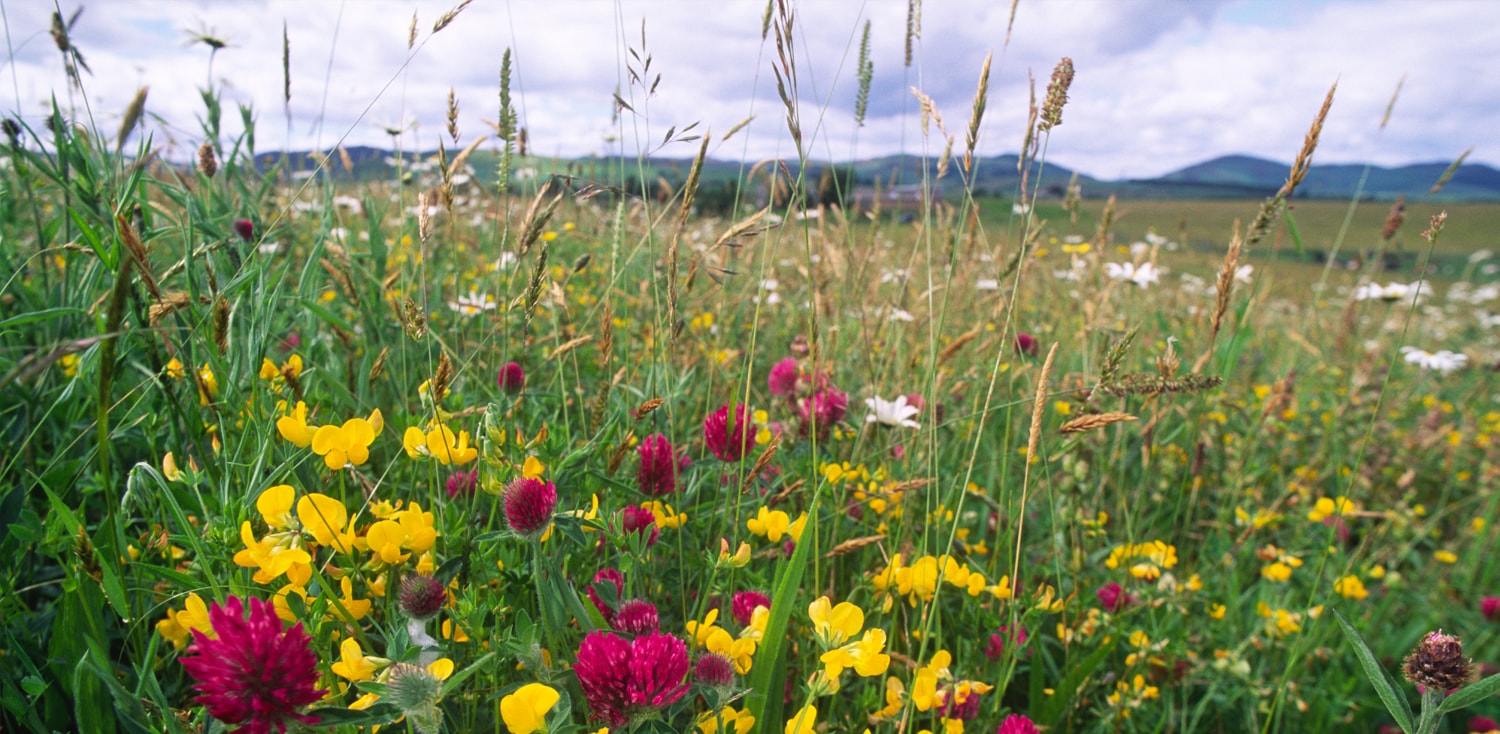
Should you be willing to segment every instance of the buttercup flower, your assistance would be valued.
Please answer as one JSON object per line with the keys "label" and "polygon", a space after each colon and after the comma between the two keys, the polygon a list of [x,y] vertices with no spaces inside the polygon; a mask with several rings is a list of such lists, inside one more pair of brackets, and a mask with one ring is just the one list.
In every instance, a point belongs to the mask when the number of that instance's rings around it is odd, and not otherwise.
{"label": "buttercup flower", "polygon": [[240,598],[231,595],[222,606],[215,604],[208,611],[217,640],[194,629],[194,643],[182,663],[190,676],[197,681],[195,702],[206,707],[211,715],[227,725],[241,725],[235,733],[258,734],[285,730],[289,723],[316,724],[318,718],[299,713],[301,708],[321,700],[327,691],[317,689],[317,658],[309,648],[310,640],[299,623],[285,630],[271,603],[251,598],[248,619]]}

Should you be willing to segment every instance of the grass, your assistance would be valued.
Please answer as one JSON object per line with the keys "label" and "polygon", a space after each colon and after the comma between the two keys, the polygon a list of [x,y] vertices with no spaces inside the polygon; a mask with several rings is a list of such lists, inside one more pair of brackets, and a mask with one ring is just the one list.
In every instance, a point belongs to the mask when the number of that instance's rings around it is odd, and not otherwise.
{"label": "grass", "polygon": [[[691,731],[987,731],[1023,716],[1050,731],[1314,731],[1370,729],[1390,721],[1328,610],[1339,608],[1388,668],[1433,628],[1461,634],[1476,662],[1495,660],[1498,634],[1482,603],[1496,593],[1497,436],[1487,260],[1468,260],[1494,222],[1494,206],[1453,205],[1435,243],[1418,236],[1436,210],[1413,201],[1397,241],[1416,257],[1400,279],[1440,283],[1422,302],[1357,298],[1355,285],[1386,273],[1339,273],[1315,299],[1307,294],[1323,271],[1273,257],[1293,250],[1287,219],[1250,251],[1242,281],[1222,256],[1260,202],[1121,202],[1103,227],[1103,202],[1085,201],[1079,219],[1043,200],[1028,214],[972,195],[922,209],[914,220],[798,206],[819,182],[782,179],[782,202],[716,217],[692,208],[692,174],[670,192],[626,189],[626,178],[523,181],[498,189],[450,160],[352,187],[255,168],[252,140],[218,136],[210,88],[204,133],[214,172],[151,161],[149,139],[127,156],[88,124],[16,125],[0,177],[0,430],[14,450],[0,459],[0,721],[6,731],[207,731],[240,722],[204,691],[248,699],[297,684],[320,691],[263,721],[309,712],[339,731]],[[254,684],[190,670],[183,660],[236,659],[252,636],[282,635],[294,653],[251,660],[274,677]],[[1292,217],[1307,250],[1330,247],[1349,203],[1293,201]],[[230,599],[269,601],[280,620],[242,634],[221,614]],[[1373,249],[1386,208],[1360,204],[1340,251]],[[1424,370],[1402,358],[1403,345],[1465,353],[1466,369]],[[1165,266],[1157,282],[1113,279],[1106,264]],[[788,106],[796,103],[792,55],[778,68]],[[747,183],[764,184],[775,166],[745,167]]]}

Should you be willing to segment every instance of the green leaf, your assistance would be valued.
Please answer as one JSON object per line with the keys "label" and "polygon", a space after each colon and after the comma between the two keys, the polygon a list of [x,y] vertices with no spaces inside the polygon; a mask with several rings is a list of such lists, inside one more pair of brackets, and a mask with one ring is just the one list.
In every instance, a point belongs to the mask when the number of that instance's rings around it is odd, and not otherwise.
{"label": "green leaf", "polygon": [[1334,616],[1348,641],[1353,645],[1357,657],[1367,677],[1375,688],[1385,706],[1402,730],[1409,733],[1414,731],[1413,715],[1408,701],[1401,694],[1394,679],[1380,664],[1364,639],[1346,618],[1337,609],[1333,609]]}
{"label": "green leaf", "polygon": [[1046,699],[1037,720],[1037,724],[1048,729],[1055,729],[1066,713],[1074,695],[1083,685],[1087,679],[1112,651],[1118,641],[1118,637],[1114,637],[1083,659],[1081,663],[1068,667],[1069,672],[1054,689],[1054,695]]}
{"label": "green leaf", "polygon": [[457,691],[463,681],[482,670],[485,663],[496,656],[495,652],[490,652],[457,672],[444,681],[440,696],[447,696]]}
{"label": "green leaf", "polygon": [[1438,708],[1439,713],[1447,713],[1471,706],[1495,694],[1500,691],[1500,674],[1496,674],[1462,688],[1446,698]]}
{"label": "green leaf", "polygon": [[329,707],[310,710],[308,713],[318,717],[318,727],[346,726],[369,726],[389,724],[403,715],[399,708],[388,702],[378,702],[367,709],[359,710]]}
{"label": "green leaf", "polygon": [[1288,232],[1294,243],[1299,256],[1305,256],[1306,253],[1304,241],[1297,226],[1294,218],[1288,210],[1283,218],[1287,226]]}
{"label": "green leaf", "polygon": [[51,319],[69,315],[83,315],[88,314],[86,310],[74,307],[53,307],[20,314],[4,320],[0,322],[0,329],[21,326],[39,321]]}

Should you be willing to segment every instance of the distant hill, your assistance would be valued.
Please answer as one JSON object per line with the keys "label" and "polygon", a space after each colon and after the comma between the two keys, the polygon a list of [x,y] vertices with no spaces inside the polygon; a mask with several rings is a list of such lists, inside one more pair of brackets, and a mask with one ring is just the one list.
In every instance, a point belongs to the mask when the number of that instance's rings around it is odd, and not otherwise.
{"label": "distant hill", "polygon": [[[1389,168],[1356,164],[1314,164],[1295,194],[1300,199],[1349,199],[1364,174],[1363,198],[1389,201],[1399,195],[1441,201],[1500,201],[1500,170],[1483,164],[1464,164],[1437,195],[1427,194],[1450,164],[1436,161]],[[1243,155],[1225,155],[1149,179],[1103,180],[1078,172],[1078,182],[1087,198],[1181,199],[1261,198],[1272,195],[1285,181],[1290,164]],[[557,173],[608,182],[644,176],[651,181],[664,180],[675,186],[686,179],[692,159],[652,157],[642,161],[597,156],[572,159],[525,158],[516,162],[514,168],[522,177]],[[937,176],[938,159],[907,155],[891,155],[848,163],[808,162],[808,183],[813,186],[826,168],[852,174],[855,185],[914,183]],[[1020,185],[1017,154],[1004,154],[975,160],[972,185],[981,194],[1011,197]],[[337,179],[371,180],[391,177],[393,152],[370,147],[357,146],[346,149],[352,170],[345,170],[343,158],[335,154],[329,169]],[[1057,164],[1038,165],[1033,161],[1027,186],[1039,185],[1042,197],[1061,197],[1075,171]],[[702,184],[720,186],[745,176],[755,164],[715,159],[705,162]],[[497,154],[480,149],[468,160],[482,180],[493,180]],[[938,187],[951,191],[964,188],[967,175],[955,155]],[[308,172],[316,168],[317,155],[299,151],[286,156],[286,169],[292,172]],[[283,163],[280,153],[263,153],[255,160],[264,170]],[[434,160],[436,152],[406,153],[406,162]],[[797,161],[786,161],[787,171],[794,177],[799,174]]]}

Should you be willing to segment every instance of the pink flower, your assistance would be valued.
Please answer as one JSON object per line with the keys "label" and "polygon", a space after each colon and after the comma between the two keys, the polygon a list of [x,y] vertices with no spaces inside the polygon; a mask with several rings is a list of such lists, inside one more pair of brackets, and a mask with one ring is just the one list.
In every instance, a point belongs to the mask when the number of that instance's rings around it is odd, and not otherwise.
{"label": "pink flower", "polygon": [[831,427],[847,414],[848,406],[847,394],[832,386],[823,389],[803,401],[800,407],[803,434],[815,427],[817,435],[820,439],[826,439]]}
{"label": "pink flower", "polygon": [[650,509],[643,506],[633,505],[625,507],[621,514],[621,526],[623,531],[628,534],[634,533],[646,535],[649,530],[646,541],[646,547],[650,547],[656,543],[660,532],[656,525],[656,516]]}
{"label": "pink flower", "polygon": [[1111,581],[1096,591],[1100,605],[1112,612],[1119,612],[1127,608],[1134,602],[1134,598],[1128,593],[1116,582]]}
{"label": "pink flower", "polygon": [[1017,334],[1015,341],[1015,349],[1017,353],[1029,356],[1037,356],[1039,353],[1040,343],[1035,337],[1026,333],[1022,332]]}
{"label": "pink flower", "polygon": [[641,461],[638,476],[638,485],[642,493],[651,496],[669,495],[677,491],[677,475],[691,463],[687,456],[676,456],[673,446],[663,434],[655,434],[643,440],[637,450]]}
{"label": "pink flower", "polygon": [[328,692],[317,688],[317,658],[309,648],[310,641],[300,622],[286,630],[270,602],[251,598],[248,620],[240,599],[231,595],[222,606],[216,603],[209,609],[209,619],[217,639],[211,639],[198,630],[193,630],[194,643],[187,652],[197,654],[180,660],[189,675],[197,681],[195,702],[206,707],[211,715],[227,725],[242,725],[233,733],[260,734],[285,731],[288,723],[316,724],[317,717],[297,713],[298,708],[317,702]]}
{"label": "pink flower", "polygon": [[[607,568],[599,571],[594,577],[591,584],[586,590],[586,594],[608,624],[613,626],[616,615],[616,608],[620,602],[620,597],[624,592],[624,583],[623,576],[619,570],[612,568]],[[611,583],[615,588],[615,601],[611,603],[605,602],[598,594],[593,587],[602,583]]]}
{"label": "pink flower", "polygon": [[1007,644],[1013,644],[1017,646],[1024,646],[1027,638],[1027,632],[1024,626],[1018,625],[1015,634],[1007,638],[1008,627],[1001,626],[999,632],[992,634],[986,647],[985,653],[989,660],[997,661],[1003,656]]}
{"label": "pink flower", "polygon": [[799,372],[796,359],[792,357],[787,357],[777,363],[771,368],[768,378],[768,387],[771,394],[778,396],[788,396],[793,394],[797,386]]}
{"label": "pink flower", "polygon": [[1018,714],[1012,714],[1005,719],[996,730],[996,734],[1038,734],[1038,730],[1034,723],[1028,717]]}
{"label": "pink flower", "polygon": [[525,376],[522,367],[512,360],[500,369],[497,380],[498,385],[506,394],[513,395],[520,393],[525,384]]}
{"label": "pink flower", "polygon": [[707,417],[704,423],[704,434],[705,444],[719,459],[729,462],[737,462],[743,459],[753,442],[757,427],[750,419],[749,409],[743,405],[735,405],[735,416],[732,422],[730,418],[730,406],[726,405]]}
{"label": "pink flower", "polygon": [[477,469],[468,471],[459,470],[452,473],[446,483],[446,491],[451,500],[460,496],[469,496],[473,494],[477,486]]}
{"label": "pink flower", "polygon": [[1486,734],[1493,731],[1500,730],[1500,725],[1493,720],[1483,716],[1475,716],[1471,718],[1468,723],[1468,731],[1474,734]]}
{"label": "pink flower", "polygon": [[1500,622],[1500,597],[1490,596],[1485,596],[1481,601],[1480,607],[1482,615],[1487,621],[1494,622]]}
{"label": "pink flower", "polygon": [[754,590],[737,592],[732,599],[732,616],[739,625],[746,626],[751,623],[754,611],[757,607],[762,606],[769,608],[772,600],[765,594]]}
{"label": "pink flower", "polygon": [[240,239],[247,242],[253,240],[254,236],[254,223],[247,219],[236,219],[233,223],[233,229]]}
{"label": "pink flower", "polygon": [[659,619],[656,607],[648,601],[636,599],[622,603],[611,625],[615,630],[634,635],[639,635],[658,632],[659,626]]}
{"label": "pink flower", "polygon": [[522,477],[515,480],[504,491],[502,498],[506,520],[513,531],[524,537],[538,539],[545,531],[551,520],[557,501],[557,492],[552,482],[539,479]]}
{"label": "pink flower", "polygon": [[628,642],[615,634],[596,630],[586,635],[578,651],[574,669],[594,719],[615,727],[625,726],[639,715],[669,706],[682,698],[690,688],[686,680],[689,668],[689,660],[685,643],[671,634],[649,634]]}

